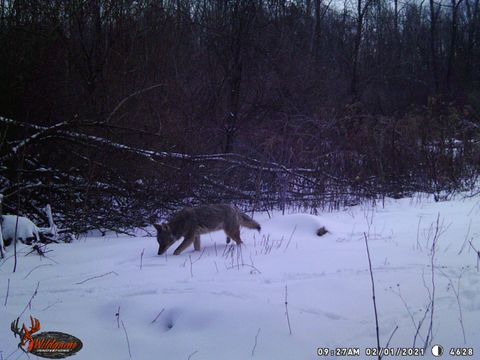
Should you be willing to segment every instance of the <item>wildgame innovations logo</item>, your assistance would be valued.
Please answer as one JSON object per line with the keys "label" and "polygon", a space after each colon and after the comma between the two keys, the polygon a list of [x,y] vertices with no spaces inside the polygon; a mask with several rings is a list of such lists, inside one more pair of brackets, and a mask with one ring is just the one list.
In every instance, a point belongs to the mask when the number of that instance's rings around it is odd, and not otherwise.
{"label": "wildgame innovations logo", "polygon": [[22,351],[31,353],[37,356],[52,359],[59,359],[73,355],[82,349],[83,344],[79,339],[74,336],[60,332],[44,332],[36,334],[40,329],[40,324],[39,320],[30,316],[31,323],[29,329],[24,323],[20,329],[19,324],[19,317],[11,323],[11,330],[14,334],[15,338],[18,335],[20,339],[18,346]]}

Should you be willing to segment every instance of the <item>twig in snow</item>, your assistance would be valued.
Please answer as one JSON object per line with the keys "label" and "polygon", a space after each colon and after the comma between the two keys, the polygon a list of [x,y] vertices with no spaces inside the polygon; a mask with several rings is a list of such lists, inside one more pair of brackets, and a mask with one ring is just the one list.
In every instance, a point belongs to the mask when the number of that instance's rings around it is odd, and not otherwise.
{"label": "twig in snow", "polygon": [[240,261],[238,260],[241,260],[241,263],[242,267],[244,263],[243,259],[243,256],[242,247],[240,246],[236,246],[236,253],[237,269],[241,268],[240,267]]}
{"label": "twig in snow", "polygon": [[31,309],[31,304],[34,298],[37,294],[40,282],[37,282],[37,285],[34,291],[34,292],[31,297],[27,304],[21,313],[18,317],[19,319],[24,314],[28,307],[29,308]]}
{"label": "twig in snow", "polygon": [[[20,348],[16,347],[18,348],[5,357],[5,360],[7,360],[13,356],[13,355],[19,351],[20,351]],[[23,356],[23,354],[25,354],[23,351],[22,354],[19,356]],[[18,360],[18,357],[17,358]]]}
{"label": "twig in snow", "polygon": [[120,306],[119,306],[117,311],[115,315],[117,322],[117,328],[120,328]]}
{"label": "twig in snow", "polygon": [[30,272],[23,278],[25,279],[35,270],[41,267],[48,266],[52,266],[52,264],[42,264],[40,265],[39,265],[30,270]]}
{"label": "twig in snow", "polygon": [[417,227],[417,229],[416,244],[417,250],[421,250],[421,247],[419,241],[420,224],[422,219],[422,218],[420,215]]}
{"label": "twig in snow", "polygon": [[7,289],[5,299],[4,306],[8,305],[7,304],[9,294],[10,282],[10,278],[8,278]]}
{"label": "twig in snow", "polygon": [[194,355],[199,351],[197,350],[194,351],[194,352],[189,355],[188,354],[188,359],[186,360],[190,360],[193,356]]}
{"label": "twig in snow", "polygon": [[380,350],[379,327],[378,322],[378,316],[376,303],[375,286],[373,275],[372,265],[371,264],[371,259],[368,244],[368,238],[366,233],[364,231],[364,236],[366,247],[367,254],[369,265],[369,269],[371,281],[372,289],[372,299],[374,308],[374,312],[376,328],[376,338],[377,342],[378,358],[379,360],[381,359]]}
{"label": "twig in snow", "polygon": [[466,338],[463,320],[463,316],[462,309],[460,301],[460,282],[464,272],[464,268],[462,268],[462,270],[459,275],[457,281],[457,288],[455,288],[455,287],[452,280],[446,273],[441,270],[440,271],[449,281],[449,283],[453,291],[456,298],[459,311],[459,320],[462,332],[464,343],[465,344],[467,343]]}
{"label": "twig in snow", "polygon": [[290,322],[288,308],[288,295],[287,284],[285,287],[285,306],[286,312],[285,312],[287,320],[289,331],[290,335],[292,335],[291,325]]}
{"label": "twig in snow", "polygon": [[[13,243],[14,241],[14,262],[13,273],[17,272],[16,271],[17,263],[17,237],[18,225],[19,217],[17,214],[16,221],[14,238]],[[18,200],[18,204],[20,204],[20,200]],[[19,205],[16,206],[18,206],[17,209],[19,208]]]}
{"label": "twig in snow", "polygon": [[477,268],[477,272],[479,272],[480,270],[480,251],[476,249],[473,245],[472,241],[470,239],[469,243],[473,250],[476,252],[477,256],[477,262],[476,266]]}
{"label": "twig in snow", "polygon": [[62,301],[57,299],[57,301],[49,305],[42,309],[41,310],[41,311],[45,311],[57,304],[60,303],[62,303]]}
{"label": "twig in snow", "polygon": [[194,263],[200,260],[205,252],[206,250],[206,248],[204,248],[198,258],[194,261],[192,262]]}
{"label": "twig in snow", "polygon": [[398,329],[398,325],[397,324],[395,328],[392,332],[385,346],[385,348],[388,348],[391,340],[393,337],[393,336]]}
{"label": "twig in snow", "polygon": [[45,254],[54,250],[50,250],[46,251],[42,249],[43,246],[46,250],[47,244],[41,245],[35,244],[32,248],[32,250],[26,254],[24,255],[27,256],[31,254],[36,251],[39,256],[47,257],[45,255]]}
{"label": "twig in snow", "polygon": [[457,255],[460,255],[463,251],[466,245],[467,241],[470,242],[469,240],[468,240],[471,228],[472,220],[473,219],[470,219],[468,228],[467,233],[466,233],[464,242],[461,247]]}
{"label": "twig in snow", "polygon": [[[261,274],[261,271],[253,265],[246,264],[242,264],[242,268],[244,266],[250,267],[254,270],[260,274]],[[236,268],[235,264],[234,266],[227,267],[227,270],[234,269]],[[217,271],[218,273],[218,269],[217,267]]]}
{"label": "twig in snow", "polygon": [[130,358],[132,357],[131,352],[131,351],[128,335],[127,331],[124,324],[123,320],[122,319],[121,324],[122,325],[125,335],[128,348],[129,358]]}
{"label": "twig in snow", "polygon": [[140,270],[142,270],[143,264],[143,260],[144,252],[145,248],[143,248],[140,256]]}
{"label": "twig in snow", "polygon": [[163,308],[159,313],[151,322],[152,325],[161,315],[164,311],[165,309]]}
{"label": "twig in snow", "polygon": [[414,336],[413,347],[416,347],[416,340],[418,335],[424,342],[424,340],[420,333],[421,328],[430,310],[431,302],[430,302],[425,310],[424,315],[422,318],[419,322],[417,327],[416,332]]}
{"label": "twig in snow", "polygon": [[113,274],[117,276],[120,275],[114,271],[110,271],[110,272],[96,276],[88,278],[80,282],[75,283],[78,284],[82,284],[88,281],[99,278],[112,274]]}
{"label": "twig in snow", "polygon": [[190,360],[197,352],[198,354],[198,350],[195,351],[189,355],[187,360]]}
{"label": "twig in snow", "polygon": [[[414,338],[413,346],[411,347],[415,347],[416,339],[417,336],[419,336],[419,327],[418,327],[412,312],[411,312],[409,307],[408,306],[406,301],[403,297],[400,288],[400,284],[397,284],[398,289],[398,293],[393,291],[393,292],[397,294],[401,300],[410,318],[415,329],[417,330],[415,335]],[[420,338],[423,340],[424,340],[421,336],[420,334]]]}
{"label": "twig in snow", "polygon": [[224,251],[223,249],[222,257],[229,257],[227,256],[228,254],[227,250],[229,250],[229,248],[228,244],[225,244]]}
{"label": "twig in snow", "polygon": [[286,245],[284,251],[285,253],[286,251],[287,250],[292,239],[297,227],[297,225],[295,225],[295,226]]}
{"label": "twig in snow", "polygon": [[253,358],[254,354],[257,344],[258,337],[261,330],[261,328],[259,328],[255,337],[255,340],[254,345],[252,349],[252,356]]}
{"label": "twig in snow", "polygon": [[431,292],[426,283],[424,275],[424,271],[422,269],[422,279],[423,285],[426,289],[428,293],[429,298],[429,302],[426,308],[423,316],[421,320],[419,321],[416,333],[414,337],[413,347],[416,347],[416,339],[419,335],[423,342],[426,342],[420,334],[420,330],[430,310],[430,307],[432,303],[432,299]]}
{"label": "twig in snow", "polygon": [[190,274],[192,278],[193,276],[193,263],[191,257],[191,255],[189,255],[190,267]]}
{"label": "twig in snow", "polygon": [[433,336],[433,318],[434,314],[435,294],[435,268],[434,263],[436,250],[438,239],[441,234],[439,221],[440,217],[440,213],[438,213],[435,228],[435,232],[432,240],[431,253],[431,282],[432,286],[431,295],[431,304],[430,321],[426,339],[424,345],[424,350],[431,344]]}

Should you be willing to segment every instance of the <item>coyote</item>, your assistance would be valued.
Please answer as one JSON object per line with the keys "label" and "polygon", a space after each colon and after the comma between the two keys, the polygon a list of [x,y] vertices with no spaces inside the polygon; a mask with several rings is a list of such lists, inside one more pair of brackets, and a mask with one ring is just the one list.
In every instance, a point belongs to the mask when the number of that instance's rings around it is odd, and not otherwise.
{"label": "coyote", "polygon": [[185,238],[174,252],[174,255],[178,255],[193,243],[196,251],[200,251],[200,235],[223,229],[227,236],[227,244],[232,238],[238,246],[243,243],[240,237],[240,226],[242,226],[260,231],[261,227],[257,222],[237,208],[230,205],[217,204],[194,207],[186,207],[173,216],[169,222],[161,224],[153,224],[157,231],[157,240],[159,244],[158,255],[162,255],[173,243],[182,237]]}

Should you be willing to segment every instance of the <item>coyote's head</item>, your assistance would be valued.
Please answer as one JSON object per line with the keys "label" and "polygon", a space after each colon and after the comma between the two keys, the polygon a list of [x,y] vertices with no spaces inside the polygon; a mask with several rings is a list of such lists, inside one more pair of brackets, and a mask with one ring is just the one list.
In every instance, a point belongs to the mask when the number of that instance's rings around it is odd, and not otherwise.
{"label": "coyote's head", "polygon": [[162,255],[176,240],[172,233],[169,225],[165,223],[163,224],[154,224],[155,229],[156,227],[157,233],[157,241],[159,245],[158,255]]}

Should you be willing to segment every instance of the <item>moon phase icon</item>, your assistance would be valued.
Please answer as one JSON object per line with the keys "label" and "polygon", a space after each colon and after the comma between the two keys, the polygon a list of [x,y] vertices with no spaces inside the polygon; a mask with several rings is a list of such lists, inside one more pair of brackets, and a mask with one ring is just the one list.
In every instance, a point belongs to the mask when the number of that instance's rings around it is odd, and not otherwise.
{"label": "moon phase icon", "polygon": [[431,350],[432,354],[436,357],[441,357],[444,351],[442,346],[440,345],[434,345]]}

